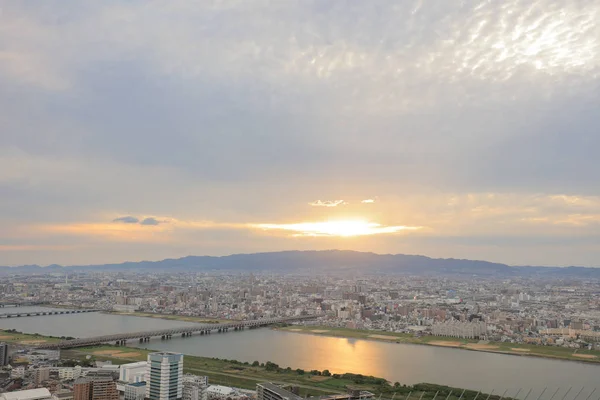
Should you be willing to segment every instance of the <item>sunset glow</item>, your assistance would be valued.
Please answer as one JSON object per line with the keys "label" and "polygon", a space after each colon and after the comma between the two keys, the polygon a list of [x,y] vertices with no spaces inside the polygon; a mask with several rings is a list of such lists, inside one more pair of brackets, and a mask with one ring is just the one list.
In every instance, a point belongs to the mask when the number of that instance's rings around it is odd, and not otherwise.
{"label": "sunset glow", "polygon": [[332,236],[345,237],[360,236],[380,234],[391,234],[406,230],[413,230],[420,229],[419,227],[397,226],[384,226],[377,223],[360,220],[339,220],[335,221],[311,222],[284,224],[258,224],[254,227],[265,230],[279,230],[295,232],[294,236]]}

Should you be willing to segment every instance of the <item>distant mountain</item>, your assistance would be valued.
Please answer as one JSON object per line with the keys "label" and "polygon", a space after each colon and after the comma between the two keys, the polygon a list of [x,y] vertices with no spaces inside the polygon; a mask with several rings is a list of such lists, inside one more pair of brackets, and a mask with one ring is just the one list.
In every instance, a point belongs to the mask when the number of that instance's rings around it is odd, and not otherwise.
{"label": "distant mountain", "polygon": [[290,251],[232,255],[219,257],[205,256],[189,256],[181,258],[157,261],[126,262],[118,264],[112,264],[62,267],[58,265],[43,267],[32,265],[16,267],[0,267],[0,274],[38,274],[75,271],[145,271],[162,272],[199,271],[270,272],[308,274],[319,273],[336,274],[334,273],[393,274],[434,276],[487,276],[504,277],[537,276],[572,278],[600,278],[600,268],[511,266],[483,261],[452,259],[435,259],[419,255],[388,254],[384,255],[364,252],[333,250],[324,251]]}

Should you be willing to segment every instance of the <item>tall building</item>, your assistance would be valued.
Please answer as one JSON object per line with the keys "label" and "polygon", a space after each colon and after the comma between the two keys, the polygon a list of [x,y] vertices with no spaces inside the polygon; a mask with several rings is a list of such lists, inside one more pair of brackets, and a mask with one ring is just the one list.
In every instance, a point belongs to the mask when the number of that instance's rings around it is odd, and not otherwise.
{"label": "tall building", "polygon": [[96,371],[94,373],[90,372],[87,376],[78,378],[75,382],[73,388],[74,396],[73,400],[119,400],[119,396],[114,378],[112,372],[108,371]]}
{"label": "tall building", "polygon": [[166,352],[148,353],[148,370],[146,378],[147,386],[146,398],[150,400],[178,400],[183,398],[183,384],[182,380],[183,374],[183,354]]}
{"label": "tall building", "polygon": [[0,367],[8,365],[8,344],[6,343],[0,343]]}

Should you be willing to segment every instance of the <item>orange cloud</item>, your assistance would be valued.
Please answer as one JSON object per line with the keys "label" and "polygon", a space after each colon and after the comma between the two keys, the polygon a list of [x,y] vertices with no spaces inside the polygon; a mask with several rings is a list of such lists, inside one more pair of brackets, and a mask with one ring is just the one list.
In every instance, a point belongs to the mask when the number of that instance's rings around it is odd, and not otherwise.
{"label": "orange cloud", "polygon": [[167,238],[168,228],[161,225],[151,226],[145,226],[137,224],[107,223],[75,223],[77,224],[53,225],[44,225],[36,227],[38,231],[44,233],[89,236],[100,236],[110,240],[163,242]]}

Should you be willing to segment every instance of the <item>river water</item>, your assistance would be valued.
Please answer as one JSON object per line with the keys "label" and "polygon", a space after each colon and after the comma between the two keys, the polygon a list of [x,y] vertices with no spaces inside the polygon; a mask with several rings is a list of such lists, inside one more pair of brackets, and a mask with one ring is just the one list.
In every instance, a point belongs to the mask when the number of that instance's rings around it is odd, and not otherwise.
{"label": "river water", "polygon": [[[514,395],[519,388],[523,388],[520,398],[531,388],[530,400],[535,400],[544,387],[549,387],[542,398],[549,399],[556,389],[561,388],[553,400],[561,400],[571,386],[565,400],[571,400],[584,387],[578,399],[585,400],[590,391],[598,388],[589,400],[597,400],[600,396],[600,365],[521,356],[515,356],[420,345],[400,344],[354,339],[337,338],[271,330],[264,328],[260,329],[183,338],[174,336],[171,340],[154,339],[142,345],[151,349],[180,352],[185,354],[245,361],[275,362],[283,367],[324,370],[328,369],[333,373],[350,372],[376,376],[406,384],[426,382],[486,391],[501,394],[508,389],[506,396]],[[85,337],[108,334],[194,325],[184,322],[96,313],[83,314],[0,319],[0,328],[57,336]],[[131,342],[129,346],[138,346],[137,342]],[[4,308],[0,312],[6,312],[10,308]]]}

